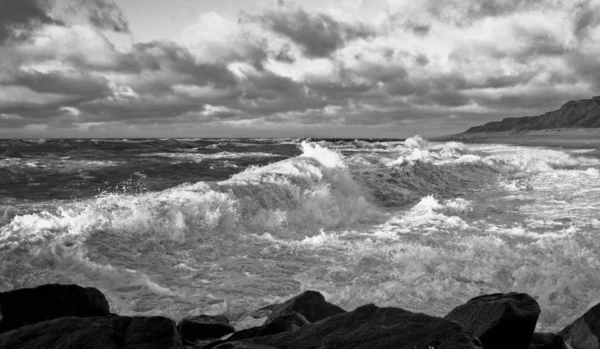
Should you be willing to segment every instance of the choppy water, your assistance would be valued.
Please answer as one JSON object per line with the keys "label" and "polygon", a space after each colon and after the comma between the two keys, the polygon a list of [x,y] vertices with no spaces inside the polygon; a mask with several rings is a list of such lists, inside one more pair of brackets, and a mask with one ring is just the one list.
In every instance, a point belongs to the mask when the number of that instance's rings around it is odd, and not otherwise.
{"label": "choppy water", "polygon": [[240,139],[236,140],[0,140],[0,291],[52,282],[75,283],[100,288],[108,297],[113,311],[122,314],[160,314],[176,318],[199,313],[226,313],[241,328],[253,322],[247,312],[310,288],[321,291],[331,301],[347,309],[371,302],[439,315],[482,293],[524,291],[536,298],[542,307],[538,330],[558,330],[600,300],[600,160],[586,155],[589,150],[567,150],[495,145],[476,145],[427,143],[417,136],[404,141],[372,142],[357,141],[303,142],[295,140]]}

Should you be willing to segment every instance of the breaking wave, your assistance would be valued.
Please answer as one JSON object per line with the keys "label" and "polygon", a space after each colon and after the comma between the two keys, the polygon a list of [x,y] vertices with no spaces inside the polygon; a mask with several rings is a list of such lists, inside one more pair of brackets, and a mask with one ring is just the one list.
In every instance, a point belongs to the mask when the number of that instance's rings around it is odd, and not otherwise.
{"label": "breaking wave", "polygon": [[15,216],[9,224],[1,228],[0,245],[5,247],[15,243],[37,244],[43,241],[55,241],[83,239],[93,232],[104,231],[133,236],[146,236],[152,239],[182,241],[188,238],[205,237],[212,234],[222,234],[234,231],[283,233],[308,233],[323,228],[335,228],[369,220],[376,216],[376,210],[366,199],[362,189],[347,169],[340,154],[318,145],[304,143],[302,155],[261,167],[251,167],[223,182],[201,182],[183,185],[160,192],[151,192],[134,195],[110,194],[60,207],[54,212],[45,212]]}

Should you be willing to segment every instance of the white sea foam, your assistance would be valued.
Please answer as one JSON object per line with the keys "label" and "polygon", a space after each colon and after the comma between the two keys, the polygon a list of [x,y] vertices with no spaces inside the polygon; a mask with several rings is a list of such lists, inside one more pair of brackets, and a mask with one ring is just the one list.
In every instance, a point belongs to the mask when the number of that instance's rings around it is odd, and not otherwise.
{"label": "white sea foam", "polygon": [[349,224],[367,219],[374,213],[373,208],[364,197],[361,189],[347,170],[340,155],[320,146],[304,144],[306,152],[300,157],[286,160],[262,167],[253,167],[235,175],[229,180],[214,184],[201,182],[191,185],[184,185],[160,192],[153,192],[134,195],[110,194],[91,200],[83,201],[49,212],[15,216],[10,223],[0,228],[0,246],[17,242],[30,244],[76,236],[86,237],[91,233],[104,230],[129,235],[143,235],[151,238],[181,241],[187,238],[216,234],[233,229],[267,230],[296,229],[304,230],[322,227],[334,227],[340,224]]}
{"label": "white sea foam", "polygon": [[[176,319],[199,313],[226,313],[239,328],[254,323],[248,315],[252,310],[311,288],[323,292],[329,301],[348,309],[370,302],[440,315],[471,298],[486,293],[515,291],[531,293],[542,306],[538,330],[557,330],[569,323],[598,299],[600,281],[597,232],[600,225],[597,214],[600,209],[599,163],[594,159],[575,156],[559,150],[493,145],[442,144],[421,142],[417,137],[404,143],[364,144],[353,142],[351,155],[345,158],[338,150],[351,147],[324,142],[300,144],[304,154],[260,167],[250,167],[227,180],[182,185],[167,190],[133,195],[113,194],[44,208],[47,212],[9,213],[0,225],[0,286],[2,290],[47,282],[73,282],[98,287],[107,294],[113,310],[122,314],[165,314]],[[389,203],[379,195],[408,197],[401,204],[378,208],[377,203]],[[465,184],[478,172],[491,177],[478,187],[468,188]]]}
{"label": "white sea foam", "polygon": [[436,228],[444,228],[455,227],[463,229],[469,228],[469,225],[459,217],[454,215],[467,212],[470,203],[466,200],[459,198],[441,203],[431,195],[423,198],[413,207],[402,215],[393,217],[380,228],[380,230],[395,230],[400,228],[399,232],[406,231],[401,228],[409,228],[411,232],[416,228],[421,228],[428,225],[432,231]]}
{"label": "white sea foam", "polygon": [[91,170],[109,167],[117,166],[122,163],[118,161],[83,160],[71,159],[67,158],[58,159],[48,158],[14,158],[0,159],[0,168],[29,168],[44,169],[45,171],[62,173],[71,172],[76,172],[84,170]]}
{"label": "white sea foam", "polygon": [[140,155],[146,157],[150,156],[155,157],[163,157],[200,162],[207,160],[226,159],[238,159],[242,158],[263,157],[276,157],[280,155],[270,153],[258,152],[246,152],[242,153],[226,152],[222,152],[210,154],[205,154],[189,152],[184,152],[180,153],[152,153]]}
{"label": "white sea foam", "polygon": [[415,136],[408,138],[404,141],[404,145],[410,148],[419,149],[423,148],[427,146],[428,142],[418,135],[415,135]]}
{"label": "white sea foam", "polygon": [[315,143],[306,142],[302,142],[301,145],[303,153],[301,156],[315,159],[323,166],[329,168],[345,168],[346,166],[344,162],[343,157],[340,153],[334,151]]}

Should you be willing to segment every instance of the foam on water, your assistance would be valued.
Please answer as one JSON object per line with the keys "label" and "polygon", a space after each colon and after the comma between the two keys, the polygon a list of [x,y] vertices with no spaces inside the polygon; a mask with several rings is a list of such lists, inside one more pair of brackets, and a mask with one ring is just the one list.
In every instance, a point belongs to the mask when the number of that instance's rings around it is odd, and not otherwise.
{"label": "foam on water", "polygon": [[165,315],[178,319],[186,315],[227,313],[239,329],[257,322],[249,316],[252,310],[311,288],[323,292],[329,300],[347,309],[372,302],[441,316],[468,299],[485,293],[517,291],[530,293],[542,305],[539,330],[558,330],[600,300],[600,260],[597,256],[600,200],[600,161],[577,152],[496,145],[467,145],[459,143],[429,143],[416,136],[403,142],[327,142],[299,144],[303,154],[264,166],[251,166],[225,180],[184,184],[162,191],[133,194],[110,193],[89,199],[54,203],[29,208],[8,202],[12,212],[0,221],[0,291],[50,282],[73,282],[102,289],[108,296],[113,311],[124,314]]}
{"label": "foam on water", "polygon": [[[146,309],[148,305],[127,306],[133,295],[158,293],[162,296],[185,298],[186,302],[194,301],[197,291],[181,291],[181,279],[175,292],[168,282],[159,283],[151,280],[168,278],[171,274],[168,270],[171,258],[163,254],[165,243],[176,251],[192,246],[195,252],[180,252],[184,254],[191,253],[191,261],[177,264],[177,272],[188,272],[203,269],[194,264],[220,254],[219,247],[228,239],[238,239],[246,233],[267,231],[279,235],[291,237],[311,234],[321,228],[333,229],[371,220],[377,217],[377,210],[365,199],[360,187],[348,172],[339,154],[318,146],[305,144],[306,153],[302,156],[286,160],[263,167],[250,168],[226,181],[215,183],[200,182],[181,186],[160,192],[151,192],[134,195],[108,194],[89,200],[78,201],[58,207],[53,211],[16,215],[0,229],[0,249],[3,253],[3,288],[15,288],[37,283],[66,280],[97,286],[109,293],[117,309],[138,313],[165,310],[160,307]],[[154,251],[154,259],[147,258],[148,251]],[[199,260],[196,251],[202,251]]]}
{"label": "foam on water", "polygon": [[225,159],[238,159],[242,158],[263,157],[277,157],[281,155],[268,153],[258,152],[246,152],[240,153],[226,152],[222,152],[211,154],[207,154],[187,152],[182,153],[156,153],[144,154],[141,156],[163,157],[186,160],[197,162],[201,162],[206,160]]}
{"label": "foam on water", "polygon": [[117,166],[119,162],[115,161],[81,160],[65,158],[54,159],[50,158],[7,158],[5,159],[0,159],[0,168],[18,169],[21,168],[33,168],[60,173],[73,172]]}

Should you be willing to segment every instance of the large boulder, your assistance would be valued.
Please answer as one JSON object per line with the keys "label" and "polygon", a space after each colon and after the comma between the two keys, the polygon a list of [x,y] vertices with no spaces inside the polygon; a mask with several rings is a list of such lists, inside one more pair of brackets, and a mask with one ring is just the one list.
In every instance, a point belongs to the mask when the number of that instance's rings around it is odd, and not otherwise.
{"label": "large boulder", "polygon": [[89,317],[85,318],[71,317],[61,318],[38,323],[0,334],[0,348],[5,349],[79,349],[83,348],[90,349],[184,349],[174,322],[168,318],[160,317],[128,317],[112,316],[110,317]]}
{"label": "large boulder", "polygon": [[444,319],[455,321],[461,325],[467,330],[482,341],[486,349],[528,349],[541,310],[536,300],[524,293],[512,293],[502,294],[498,293],[477,297],[454,309]]}
{"label": "large boulder", "polygon": [[312,323],[316,322],[328,317],[347,312],[339,307],[326,301],[323,295],[316,291],[309,290],[302,293],[277,306],[273,307],[271,313],[265,322],[265,325],[286,314],[297,312],[303,316]]}
{"label": "large boulder", "polygon": [[5,332],[23,326],[57,318],[74,316],[78,317],[105,316],[110,314],[109,305],[105,297],[99,290],[90,287],[86,288],[75,285],[48,284],[33,288],[21,289],[0,293],[0,333]]}
{"label": "large boulder", "polygon": [[590,309],[582,316],[559,332],[559,334],[564,340],[568,344],[574,349],[600,349],[600,303]]}
{"label": "large boulder", "polygon": [[224,343],[242,341],[242,340],[265,336],[269,336],[285,332],[292,332],[310,323],[304,316],[296,312],[292,312],[281,316],[275,319],[269,323],[258,327],[255,327],[239,331],[230,336],[226,340],[216,341],[202,346],[203,349],[209,349],[217,347]]}
{"label": "large boulder", "polygon": [[534,333],[531,340],[530,344],[529,349],[567,349],[563,339],[559,335],[552,333]]}
{"label": "large boulder", "polygon": [[213,316],[203,315],[184,318],[178,325],[178,330],[184,342],[193,343],[199,340],[212,339],[220,338],[228,334],[235,332],[235,330],[226,317],[221,315]]}
{"label": "large boulder", "polygon": [[274,347],[266,345],[256,343],[249,341],[240,341],[236,342],[231,342],[222,344],[214,348],[215,349],[279,349]]}
{"label": "large boulder", "polygon": [[353,311],[332,316],[315,323],[305,325],[293,332],[287,332],[272,336],[258,337],[251,340],[256,343],[268,345],[283,349],[344,349],[348,348],[357,349],[428,349],[432,348],[441,349],[482,349],[481,342],[469,334],[457,323],[428,315],[410,312],[399,308],[379,308],[372,303],[358,308]]}

